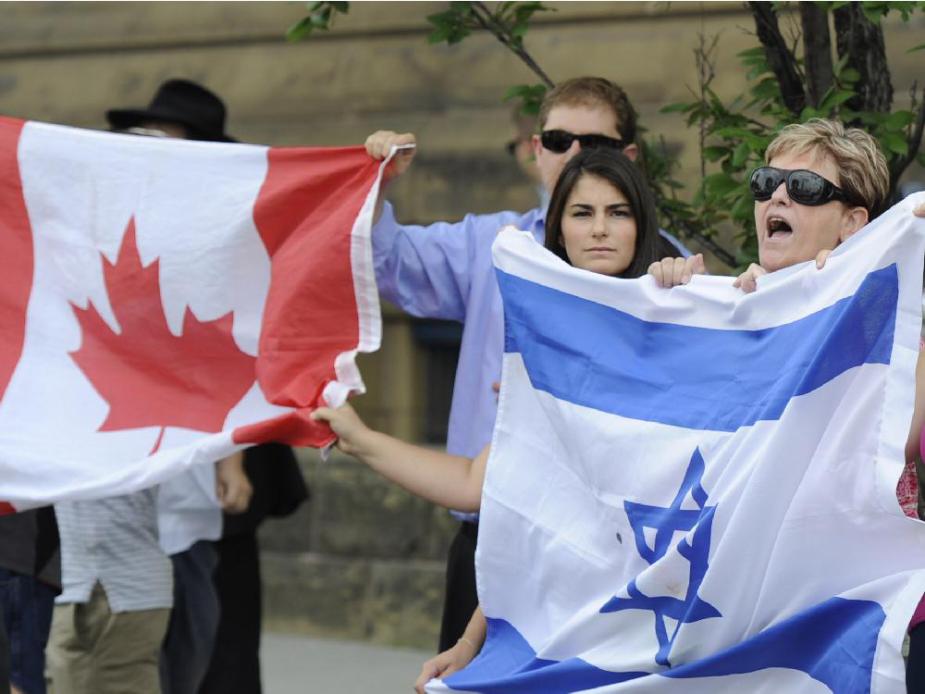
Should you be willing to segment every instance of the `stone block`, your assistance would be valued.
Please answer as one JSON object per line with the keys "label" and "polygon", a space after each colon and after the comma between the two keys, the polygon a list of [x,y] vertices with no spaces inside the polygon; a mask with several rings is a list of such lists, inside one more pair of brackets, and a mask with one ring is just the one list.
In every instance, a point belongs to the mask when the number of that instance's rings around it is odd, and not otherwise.
{"label": "stone block", "polygon": [[288,519],[269,519],[260,530],[261,549],[283,553],[313,552],[342,557],[443,559],[457,525],[445,510],[407,493],[350,457],[335,452],[326,463],[312,450],[299,451],[300,464],[312,494],[312,499]]}
{"label": "stone block", "polygon": [[363,612],[367,587],[370,581],[370,563],[363,559],[341,559],[312,554],[282,554],[262,552],[263,605],[267,627],[325,637],[366,639],[366,622]]}
{"label": "stone block", "polygon": [[444,591],[445,568],[443,563],[422,561],[400,562],[376,562],[371,566],[370,581],[366,596],[365,612],[368,628],[367,636],[370,641],[387,645],[432,649],[437,647]]}
{"label": "stone block", "polygon": [[386,645],[434,649],[439,631],[444,575],[443,562],[421,560],[407,561],[390,561],[361,558],[348,559],[308,553],[299,555],[262,552],[265,628],[329,638],[362,639]]}

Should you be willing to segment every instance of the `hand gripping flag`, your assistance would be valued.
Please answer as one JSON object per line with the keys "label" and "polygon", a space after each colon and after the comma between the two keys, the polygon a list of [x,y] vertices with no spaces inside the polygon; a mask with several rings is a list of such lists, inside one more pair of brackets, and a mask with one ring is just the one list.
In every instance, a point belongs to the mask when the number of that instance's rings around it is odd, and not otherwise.
{"label": "hand gripping flag", "polygon": [[493,248],[506,320],[506,349],[499,412],[483,493],[477,560],[479,594],[489,625],[483,652],[464,670],[429,684],[430,692],[654,692],[713,693],[906,692],[900,646],[912,612],[925,591],[925,526],[902,515],[895,496],[912,411],[914,372],[919,346],[925,220],[914,219],[907,200],[841,246],[821,272],[810,262],[763,278],[756,293],[744,296],[727,278],[700,277],[688,286],[663,291],[649,278],[631,281],[604,277],[569,267],[519,231],[503,231]]}
{"label": "hand gripping flag", "polygon": [[116,495],[152,485],[194,463],[217,460],[249,444],[271,440],[318,447],[334,439],[329,429],[307,418],[322,400],[341,404],[348,392],[364,390],[354,356],[379,346],[381,327],[369,240],[372,211],[378,190],[379,166],[361,149],[271,149],[259,146],[194,142],[111,134],[0,118],[0,498],[16,507],[66,499]]}

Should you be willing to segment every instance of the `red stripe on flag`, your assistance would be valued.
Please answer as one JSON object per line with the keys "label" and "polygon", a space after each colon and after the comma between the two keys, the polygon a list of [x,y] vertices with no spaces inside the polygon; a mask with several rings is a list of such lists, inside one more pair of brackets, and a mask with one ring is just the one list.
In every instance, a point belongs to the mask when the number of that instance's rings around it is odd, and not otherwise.
{"label": "red stripe on flag", "polygon": [[334,362],[338,355],[358,348],[360,329],[351,257],[351,231],[378,172],[379,163],[372,160],[361,147],[313,149],[302,148],[270,149],[268,155],[268,172],[254,207],[254,221],[271,259],[271,282],[264,312],[257,364],[257,380],[268,402],[302,410],[234,431],[235,442],[279,441],[295,445],[321,446],[334,439],[329,427],[309,420],[306,413],[322,404],[322,390],[336,377]]}
{"label": "red stripe on flag", "polygon": [[17,512],[15,508],[11,505],[9,503],[0,501],[0,516],[9,515]]}
{"label": "red stripe on flag", "polygon": [[0,401],[2,399],[22,352],[24,341],[27,308],[33,280],[34,263],[32,234],[23,194],[18,162],[18,147],[24,121],[0,116]]}

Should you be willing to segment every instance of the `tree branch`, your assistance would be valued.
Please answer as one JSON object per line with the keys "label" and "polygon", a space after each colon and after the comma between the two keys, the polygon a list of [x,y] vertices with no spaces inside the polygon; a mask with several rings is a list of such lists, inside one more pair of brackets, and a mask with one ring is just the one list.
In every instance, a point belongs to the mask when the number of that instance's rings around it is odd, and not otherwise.
{"label": "tree branch", "polygon": [[833,66],[831,56],[831,45],[827,11],[815,2],[801,2],[799,6],[802,30],[804,54],[804,64],[807,98],[812,107],[818,107],[827,91],[833,86],[834,80]]}
{"label": "tree branch", "polygon": [[907,140],[908,148],[907,154],[894,159],[890,168],[891,192],[895,190],[896,184],[901,175],[914,159],[920,148],[925,130],[925,88],[923,88],[923,101],[919,106],[914,126]]}
{"label": "tree branch", "polygon": [[547,87],[552,88],[556,85],[523,47],[522,42],[514,41],[506,27],[499,23],[484,2],[472,2],[472,8],[474,17],[481,27],[492,34],[506,47],[521,59],[530,70],[534,72]]}
{"label": "tree branch", "polygon": [[889,114],[891,108],[893,92],[885,50],[883,31],[881,25],[875,25],[866,18],[859,3],[848,3],[834,11],[837,50],[840,59],[846,59],[845,65],[856,70],[861,75],[856,85],[857,96],[845,103],[847,107],[855,111],[870,111]]}
{"label": "tree branch", "polygon": [[768,64],[778,81],[785,106],[796,117],[801,113],[807,102],[802,80],[797,69],[796,60],[780,31],[776,14],[771,3],[751,1],[748,4],[755,22],[757,35],[764,49]]}
{"label": "tree branch", "polygon": [[[699,47],[695,51],[695,58],[698,70],[699,94],[699,100],[702,105],[707,104],[706,89],[715,77],[715,69],[710,57],[710,52],[706,46],[706,38],[704,32],[699,32]],[[707,123],[706,119],[701,118],[699,124],[699,143],[701,174],[701,180],[706,177],[706,160],[704,154],[706,143],[706,137]]]}

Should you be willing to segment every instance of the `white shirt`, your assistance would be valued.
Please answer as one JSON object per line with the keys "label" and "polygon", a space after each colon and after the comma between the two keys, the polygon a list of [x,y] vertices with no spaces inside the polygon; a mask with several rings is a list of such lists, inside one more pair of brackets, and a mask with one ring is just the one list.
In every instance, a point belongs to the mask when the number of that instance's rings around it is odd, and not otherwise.
{"label": "white shirt", "polygon": [[157,520],[160,544],[166,554],[171,556],[187,550],[198,540],[218,540],[222,533],[222,511],[216,495],[216,477],[214,464],[198,464],[160,484],[157,505]]}

